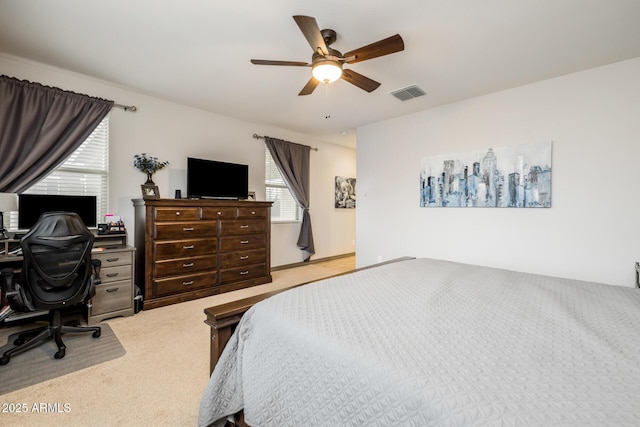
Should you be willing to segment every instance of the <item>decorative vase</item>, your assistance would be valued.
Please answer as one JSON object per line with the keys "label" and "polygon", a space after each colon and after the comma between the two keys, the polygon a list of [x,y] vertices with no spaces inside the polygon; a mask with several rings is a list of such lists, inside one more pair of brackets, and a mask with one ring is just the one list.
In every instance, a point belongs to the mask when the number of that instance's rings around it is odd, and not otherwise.
{"label": "decorative vase", "polygon": [[155,184],[152,179],[152,173],[147,173],[147,180],[144,185],[155,185]]}

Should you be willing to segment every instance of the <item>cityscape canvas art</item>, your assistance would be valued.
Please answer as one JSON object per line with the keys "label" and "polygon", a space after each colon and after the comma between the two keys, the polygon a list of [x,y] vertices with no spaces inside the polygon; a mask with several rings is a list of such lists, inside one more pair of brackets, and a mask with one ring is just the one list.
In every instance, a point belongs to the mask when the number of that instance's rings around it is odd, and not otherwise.
{"label": "cityscape canvas art", "polygon": [[542,143],[496,148],[452,154],[445,154],[421,158],[420,187],[420,207],[502,207],[525,208],[551,208],[551,161],[552,141]]}

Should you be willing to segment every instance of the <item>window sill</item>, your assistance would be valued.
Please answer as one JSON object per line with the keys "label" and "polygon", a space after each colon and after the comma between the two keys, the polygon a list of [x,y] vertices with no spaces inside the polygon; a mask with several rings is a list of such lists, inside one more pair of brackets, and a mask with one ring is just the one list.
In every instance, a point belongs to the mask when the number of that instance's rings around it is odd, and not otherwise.
{"label": "window sill", "polygon": [[301,223],[301,221],[299,220],[271,220],[271,224],[288,224],[297,223]]}

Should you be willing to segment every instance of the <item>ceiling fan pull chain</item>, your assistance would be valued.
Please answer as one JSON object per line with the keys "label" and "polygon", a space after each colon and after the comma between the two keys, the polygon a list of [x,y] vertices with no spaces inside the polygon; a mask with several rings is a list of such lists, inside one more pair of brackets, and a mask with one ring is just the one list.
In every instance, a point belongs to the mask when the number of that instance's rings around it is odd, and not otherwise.
{"label": "ceiling fan pull chain", "polygon": [[324,84],[325,88],[325,95],[327,110],[327,112],[324,117],[328,121],[331,117],[332,106],[331,105],[331,99],[329,95],[330,89],[330,84],[326,83]]}

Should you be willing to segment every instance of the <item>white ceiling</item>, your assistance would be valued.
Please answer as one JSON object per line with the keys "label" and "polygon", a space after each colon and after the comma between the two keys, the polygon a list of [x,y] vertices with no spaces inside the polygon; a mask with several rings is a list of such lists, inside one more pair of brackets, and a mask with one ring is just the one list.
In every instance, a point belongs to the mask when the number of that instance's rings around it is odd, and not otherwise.
{"label": "white ceiling", "polygon": [[[517,86],[640,56],[640,0],[398,0],[374,3],[370,0],[271,0],[172,0],[0,0],[0,51],[84,74],[158,97],[255,123],[265,123],[309,134],[335,143],[354,140],[353,130],[362,125]],[[311,49],[292,18],[296,14],[314,16],[320,27],[337,30],[338,39],[331,47],[346,52],[398,33],[404,38],[405,51],[346,66],[383,84],[370,94],[344,81],[319,86],[311,96],[297,96],[310,77],[310,68],[251,65],[250,58],[311,62]],[[428,94],[402,103],[388,93],[414,83]]]}

